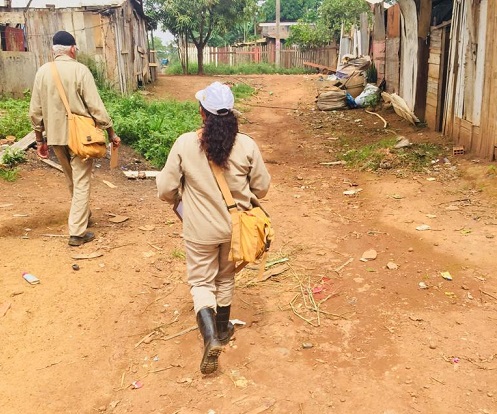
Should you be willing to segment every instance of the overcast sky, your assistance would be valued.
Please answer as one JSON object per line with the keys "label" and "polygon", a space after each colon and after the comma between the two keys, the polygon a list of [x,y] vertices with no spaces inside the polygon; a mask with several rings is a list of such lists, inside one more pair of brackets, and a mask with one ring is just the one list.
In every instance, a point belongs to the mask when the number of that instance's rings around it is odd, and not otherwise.
{"label": "overcast sky", "polygon": [[174,36],[169,32],[170,31],[164,32],[159,29],[153,32],[153,34],[154,36],[159,38],[161,39],[163,44],[165,45],[170,42],[174,40]]}

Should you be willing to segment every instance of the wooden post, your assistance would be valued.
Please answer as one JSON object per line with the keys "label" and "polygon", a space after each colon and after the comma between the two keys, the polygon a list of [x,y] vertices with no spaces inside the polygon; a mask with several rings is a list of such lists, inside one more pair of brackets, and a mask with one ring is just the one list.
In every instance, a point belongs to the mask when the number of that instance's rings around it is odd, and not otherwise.
{"label": "wooden post", "polygon": [[420,3],[420,7],[418,17],[418,63],[417,70],[416,93],[414,111],[417,117],[423,122],[425,118],[428,78],[428,70],[429,50],[428,37],[430,28],[432,9],[432,0],[418,0]]}
{"label": "wooden post", "polygon": [[281,46],[280,41],[280,0],[276,0],[276,23],[275,44],[275,64],[278,68],[280,65],[280,50]]}

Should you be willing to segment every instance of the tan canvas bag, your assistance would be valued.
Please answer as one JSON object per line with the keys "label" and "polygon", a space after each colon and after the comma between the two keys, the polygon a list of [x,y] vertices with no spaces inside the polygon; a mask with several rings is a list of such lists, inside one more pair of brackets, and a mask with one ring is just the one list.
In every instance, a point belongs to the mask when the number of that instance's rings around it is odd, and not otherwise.
{"label": "tan canvas bag", "polygon": [[70,109],[65,92],[56,67],[55,62],[51,62],[51,69],[59,94],[67,112],[68,126],[68,146],[73,153],[83,159],[94,158],[100,158],[105,157],[107,153],[105,132],[96,126],[93,118],[73,114]]}
{"label": "tan canvas bag", "polygon": [[219,166],[209,161],[210,165],[226,204],[232,220],[232,233],[231,246],[229,256],[230,261],[238,262],[235,269],[236,274],[249,263],[255,262],[256,260],[261,259],[259,274],[260,277],[264,271],[267,257],[267,252],[274,237],[274,231],[272,227],[270,218],[264,210],[259,206],[246,211],[238,210],[227,183],[222,170]]}

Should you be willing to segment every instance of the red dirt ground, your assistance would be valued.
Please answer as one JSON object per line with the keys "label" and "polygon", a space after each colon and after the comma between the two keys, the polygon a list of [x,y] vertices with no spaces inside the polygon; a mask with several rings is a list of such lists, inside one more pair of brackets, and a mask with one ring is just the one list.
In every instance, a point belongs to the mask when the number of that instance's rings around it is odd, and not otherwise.
{"label": "red dirt ground", "polygon": [[[16,183],[0,182],[0,331],[1,413],[168,413],[240,414],[279,413],[395,414],[414,413],[497,413],[497,280],[495,274],[497,221],[495,164],[464,157],[447,156],[450,163],[435,162],[432,167],[416,175],[395,167],[382,173],[359,172],[345,167],[319,164],[336,160],[339,138],[353,138],[355,143],[371,143],[393,132],[415,142],[440,142],[451,152],[452,144],[427,129],[414,128],[388,108],[379,112],[390,124],[386,132],[380,119],[362,110],[317,112],[314,102],[319,76],[162,77],[147,90],[150,98],[194,99],[194,92],[215,80],[247,83],[258,89],[257,95],[242,105],[243,129],[258,142],[273,178],[272,188],[263,203],[271,214],[277,234],[269,260],[287,258],[288,270],[261,282],[250,268],[238,276],[232,317],[245,322],[221,356],[219,372],[203,377],[198,369],[203,346],[195,322],[186,278],[180,224],[169,206],[157,200],[154,179],[127,180],[119,170],[110,170],[105,159],[94,170],[92,204],[97,240],[79,248],[70,248],[65,237],[69,198],[62,174],[37,160],[32,149]],[[130,148],[121,149],[121,164],[133,169],[150,169]],[[35,274],[42,282],[32,287],[21,278],[23,270]],[[95,259],[75,260],[71,255],[96,252],[104,254]],[[375,260],[361,261],[362,254],[372,248],[378,253]],[[108,221],[112,213],[130,218],[119,225]],[[432,226],[430,231],[415,230],[421,224]],[[450,272],[453,281],[445,280],[440,272]],[[350,196],[342,193],[353,189],[362,191]],[[388,270],[389,261],[398,266]],[[80,271],[71,269],[77,261]],[[11,306],[3,315],[2,306]]]}

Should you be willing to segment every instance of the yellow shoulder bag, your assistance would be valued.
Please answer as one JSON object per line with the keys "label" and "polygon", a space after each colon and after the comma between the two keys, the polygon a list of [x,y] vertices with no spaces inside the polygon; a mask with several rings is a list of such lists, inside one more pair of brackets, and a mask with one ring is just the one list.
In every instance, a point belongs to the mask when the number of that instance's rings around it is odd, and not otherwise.
{"label": "yellow shoulder bag", "polygon": [[83,159],[94,158],[100,158],[105,157],[107,151],[105,133],[102,129],[96,126],[93,118],[74,114],[72,113],[56,67],[55,62],[51,62],[51,68],[52,74],[55,81],[61,99],[65,107],[67,113],[68,127],[68,146],[73,153]]}
{"label": "yellow shoulder bag", "polygon": [[219,166],[209,161],[210,165],[226,204],[232,220],[232,232],[231,247],[229,255],[229,261],[238,262],[235,269],[236,273],[243,269],[247,264],[255,261],[261,259],[259,274],[259,278],[264,271],[267,258],[267,252],[274,237],[274,231],[272,227],[270,218],[262,208],[258,206],[246,211],[238,210],[227,183],[222,170]]}

